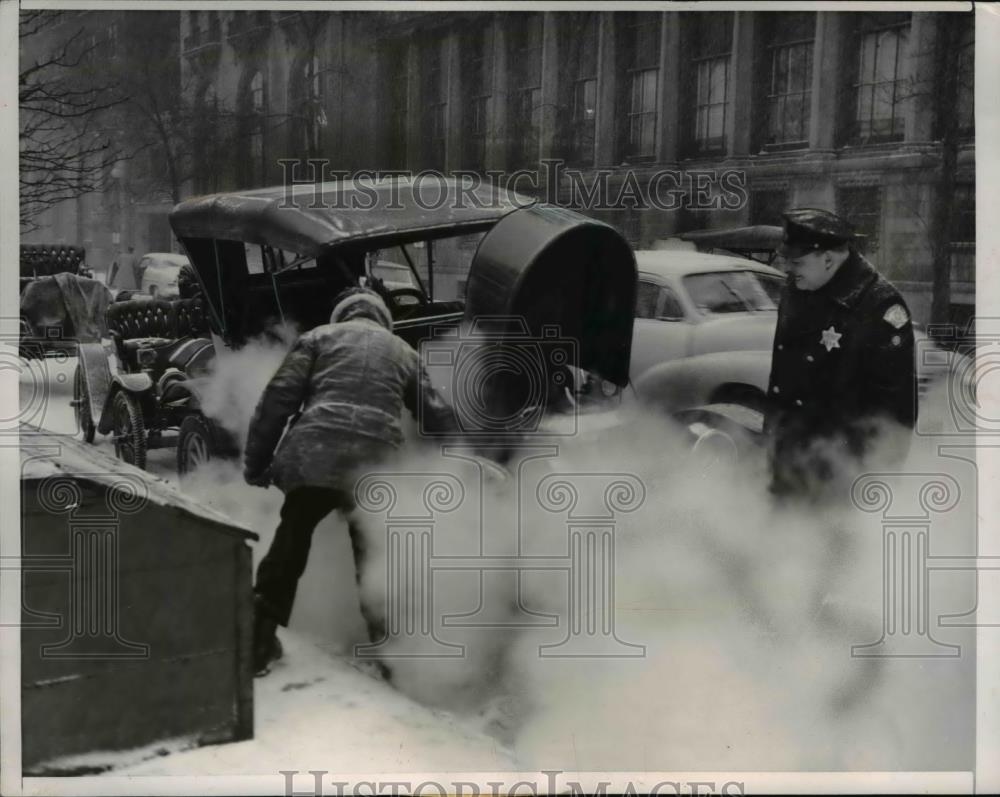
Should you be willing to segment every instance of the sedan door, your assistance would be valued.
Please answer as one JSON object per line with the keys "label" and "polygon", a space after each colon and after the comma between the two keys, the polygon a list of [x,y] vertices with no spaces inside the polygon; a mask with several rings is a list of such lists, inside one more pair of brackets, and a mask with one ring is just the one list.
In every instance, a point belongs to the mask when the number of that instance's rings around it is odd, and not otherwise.
{"label": "sedan door", "polygon": [[636,316],[633,331],[630,372],[630,377],[633,382],[651,368],[662,363],[688,356],[692,331],[690,321],[686,318],[682,305],[673,289],[640,274],[639,278],[636,305]]}

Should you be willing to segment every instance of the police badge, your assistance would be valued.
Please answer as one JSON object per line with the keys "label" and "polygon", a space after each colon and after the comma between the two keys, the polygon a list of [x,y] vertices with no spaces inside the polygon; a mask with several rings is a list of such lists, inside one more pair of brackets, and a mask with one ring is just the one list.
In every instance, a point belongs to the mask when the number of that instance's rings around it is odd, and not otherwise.
{"label": "police badge", "polygon": [[909,315],[906,309],[903,305],[897,303],[891,306],[884,314],[883,319],[897,329],[900,329],[910,321]]}

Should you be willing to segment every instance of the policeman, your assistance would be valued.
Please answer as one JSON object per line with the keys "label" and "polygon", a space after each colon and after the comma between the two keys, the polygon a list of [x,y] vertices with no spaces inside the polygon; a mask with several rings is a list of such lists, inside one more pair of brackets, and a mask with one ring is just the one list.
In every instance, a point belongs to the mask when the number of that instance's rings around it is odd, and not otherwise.
{"label": "policeman", "polygon": [[828,211],[805,208],[784,213],[784,239],[779,253],[787,264],[788,277],[780,302],[773,351],[765,429],[771,436],[771,491],[778,495],[795,495],[814,499],[842,492],[859,469],[861,459],[878,452],[882,466],[898,465],[905,456],[917,413],[913,331],[910,314],[902,297],[854,248],[855,234],[849,222]]}

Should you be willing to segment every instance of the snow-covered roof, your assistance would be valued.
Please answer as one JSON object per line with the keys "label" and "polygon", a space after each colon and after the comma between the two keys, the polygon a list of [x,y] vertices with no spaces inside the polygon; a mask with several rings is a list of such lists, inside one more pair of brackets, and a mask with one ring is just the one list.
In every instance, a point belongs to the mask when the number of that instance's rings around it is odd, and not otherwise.
{"label": "snow-covered roof", "polygon": [[122,489],[126,483],[133,490],[136,484],[141,485],[147,500],[160,506],[169,506],[251,539],[259,539],[257,534],[220,512],[195,501],[160,478],[108,455],[96,448],[70,436],[49,432],[28,424],[21,424],[20,433],[21,481],[39,481],[55,476],[68,476],[112,489]]}

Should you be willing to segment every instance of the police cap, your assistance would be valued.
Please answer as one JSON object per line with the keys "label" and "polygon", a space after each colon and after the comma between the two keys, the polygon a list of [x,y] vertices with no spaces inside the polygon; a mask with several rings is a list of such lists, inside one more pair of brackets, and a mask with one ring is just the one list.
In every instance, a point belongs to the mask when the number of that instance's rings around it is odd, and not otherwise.
{"label": "police cap", "polygon": [[852,225],[844,219],[829,211],[810,208],[792,209],[784,214],[784,238],[778,253],[784,258],[793,259],[800,257],[812,251],[831,249],[856,240],[860,237],[855,233]]}

